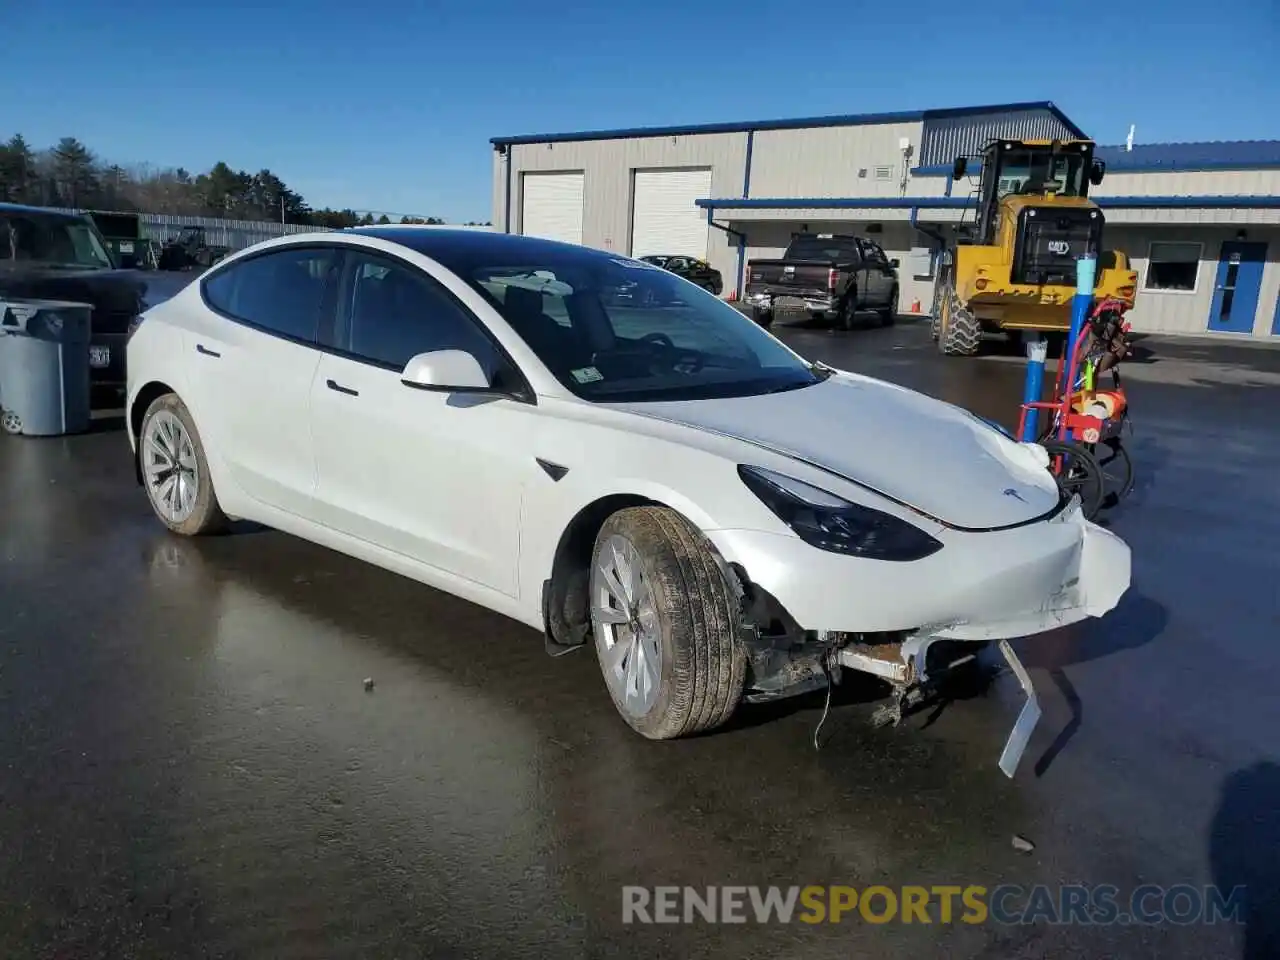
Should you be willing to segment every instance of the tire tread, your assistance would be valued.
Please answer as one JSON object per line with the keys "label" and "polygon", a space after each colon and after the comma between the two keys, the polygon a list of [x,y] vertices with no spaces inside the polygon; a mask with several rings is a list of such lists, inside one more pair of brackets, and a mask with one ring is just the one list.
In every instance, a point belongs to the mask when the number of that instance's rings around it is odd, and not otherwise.
{"label": "tire tread", "polygon": [[631,724],[651,739],[670,739],[699,733],[723,725],[737,708],[745,681],[746,653],[738,637],[742,596],[707,540],[682,516],[667,507],[630,507],[613,515],[602,528],[597,543],[617,531],[629,537],[659,579],[659,618],[671,633],[670,644],[664,644],[664,655],[674,652],[670,677],[671,691],[663,711]]}

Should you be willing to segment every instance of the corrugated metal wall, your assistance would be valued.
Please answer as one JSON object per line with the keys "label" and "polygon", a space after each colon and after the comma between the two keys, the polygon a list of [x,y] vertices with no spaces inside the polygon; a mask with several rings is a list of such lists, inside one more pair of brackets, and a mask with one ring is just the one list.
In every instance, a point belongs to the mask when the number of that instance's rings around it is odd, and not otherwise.
{"label": "corrugated metal wall", "polygon": [[146,236],[162,243],[174,238],[186,227],[199,226],[205,229],[206,243],[240,249],[264,240],[286,235],[319,231],[326,229],[314,226],[287,224],[260,221],[230,220],[206,217],[195,217],[155,214],[143,214],[140,218]]}
{"label": "corrugated metal wall", "polygon": [[[512,145],[508,150],[512,165],[511,232],[520,233],[522,172],[584,171],[585,187],[582,243],[587,246],[630,254],[632,218],[633,172],[638,169],[679,168],[709,168],[712,172],[712,196],[741,196],[745,166],[747,136],[746,132]],[[736,240],[732,245],[723,231],[708,228],[707,257],[724,275],[727,290],[736,286]],[[506,172],[502,158],[494,156],[494,225],[502,225],[505,209]]]}
{"label": "corrugated metal wall", "polygon": [[763,198],[787,197],[794,198],[858,196],[895,197],[904,194],[908,161],[903,155],[901,143],[905,139],[916,149],[920,148],[921,123],[904,123],[757,131],[755,135],[752,157],[751,196]]}
{"label": "corrugated metal wall", "polygon": [[1066,125],[1048,110],[1022,110],[929,119],[924,122],[921,147],[918,165],[926,167],[951,164],[957,156],[978,154],[984,145],[992,139],[1003,138],[1038,139],[1071,138],[1076,135]]}
{"label": "corrugated metal wall", "polygon": [[[163,243],[178,236],[184,228],[194,226],[204,227],[208,244],[241,249],[255,243],[281,236],[326,230],[327,228],[307,225],[285,224],[267,221],[253,221],[191,216],[156,214],[138,214],[143,232],[147,238]],[[50,208],[78,214],[92,211],[64,208]]]}
{"label": "corrugated metal wall", "polygon": [[[1237,237],[1234,228],[1192,226],[1181,223],[1144,227],[1126,226],[1108,228],[1106,243],[1127,253],[1139,275],[1139,289],[1134,308],[1128,317],[1138,332],[1203,334],[1207,332],[1222,244]],[[1203,245],[1195,292],[1153,291],[1145,288],[1152,241],[1191,242]],[[1264,229],[1249,231],[1249,239],[1267,243],[1267,253],[1252,334],[1258,338],[1268,338],[1280,295],[1280,231]]]}

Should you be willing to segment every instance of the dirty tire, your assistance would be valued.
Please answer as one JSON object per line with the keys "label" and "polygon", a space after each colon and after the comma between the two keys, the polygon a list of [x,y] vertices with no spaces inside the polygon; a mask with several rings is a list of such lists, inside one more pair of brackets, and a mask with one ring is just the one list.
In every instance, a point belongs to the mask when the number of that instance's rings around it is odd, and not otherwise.
{"label": "dirty tire", "polygon": [[202,441],[189,410],[177,395],[170,392],[154,400],[145,413],[139,433],[138,458],[149,502],[152,494],[146,480],[143,439],[146,435],[149,422],[160,412],[167,411],[179,420],[190,438],[198,466],[198,487],[195,505],[190,515],[180,523],[174,523],[165,518],[152,501],[153,512],[172,532],[185,536],[202,536],[225,531],[229,523],[218,502]]}
{"label": "dirty tire", "polygon": [[752,320],[764,329],[768,329],[772,327],[774,320],[774,316],[773,311],[769,310],[752,309]]}
{"label": "dirty tire", "polygon": [[899,306],[899,287],[893,287],[890,300],[888,304],[879,314],[881,325],[886,327],[894,324],[897,317]]}
{"label": "dirty tire", "polygon": [[945,317],[939,324],[939,351],[948,356],[972,356],[978,353],[981,342],[981,328],[978,320],[969,309],[963,305],[953,289],[949,288],[943,293],[946,298]]}
{"label": "dirty tire", "polygon": [[836,327],[845,332],[853,330],[856,320],[857,289],[851,289],[841,304],[836,316]]}
{"label": "dirty tire", "polygon": [[738,636],[741,620],[741,592],[707,540],[687,520],[667,507],[629,507],[610,516],[598,533],[593,551],[591,600],[593,612],[597,596],[596,572],[601,555],[613,537],[621,537],[633,546],[639,558],[640,571],[654,599],[661,659],[659,688],[652,704],[644,716],[631,716],[608,681],[603,656],[602,628],[593,617],[597,654],[608,690],[619,713],[632,728],[650,740],[672,739],[714,729],[727,721],[740,702],[745,680],[746,652]]}

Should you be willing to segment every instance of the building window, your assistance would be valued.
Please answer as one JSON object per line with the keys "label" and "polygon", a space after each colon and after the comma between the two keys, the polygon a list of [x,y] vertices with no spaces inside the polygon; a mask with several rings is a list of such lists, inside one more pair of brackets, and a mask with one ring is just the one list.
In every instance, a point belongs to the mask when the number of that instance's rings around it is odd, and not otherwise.
{"label": "building window", "polygon": [[1197,285],[1197,280],[1203,245],[1196,242],[1151,242],[1144,288],[1149,291],[1195,292]]}
{"label": "building window", "polygon": [[891,166],[876,166],[874,170],[875,179],[880,180],[888,180],[892,179],[893,171]]}

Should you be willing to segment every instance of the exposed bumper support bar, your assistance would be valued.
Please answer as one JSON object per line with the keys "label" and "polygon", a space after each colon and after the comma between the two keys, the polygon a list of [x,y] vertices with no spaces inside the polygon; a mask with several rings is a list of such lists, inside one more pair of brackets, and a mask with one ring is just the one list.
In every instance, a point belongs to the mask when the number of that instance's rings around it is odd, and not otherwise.
{"label": "exposed bumper support bar", "polygon": [[[927,653],[930,646],[942,637],[918,633],[901,642],[896,658],[875,655],[866,648],[860,649],[854,644],[835,650],[834,659],[839,666],[880,677],[893,685],[896,704],[887,707],[895,724],[900,717],[902,705],[920,697],[922,688],[936,679],[928,675],[926,668]],[[999,767],[1006,776],[1013,777],[1042,713],[1032,681],[1007,640],[1000,639],[997,646],[1025,693],[1026,700],[1001,753]],[[971,655],[952,662],[949,669],[971,659]]]}

